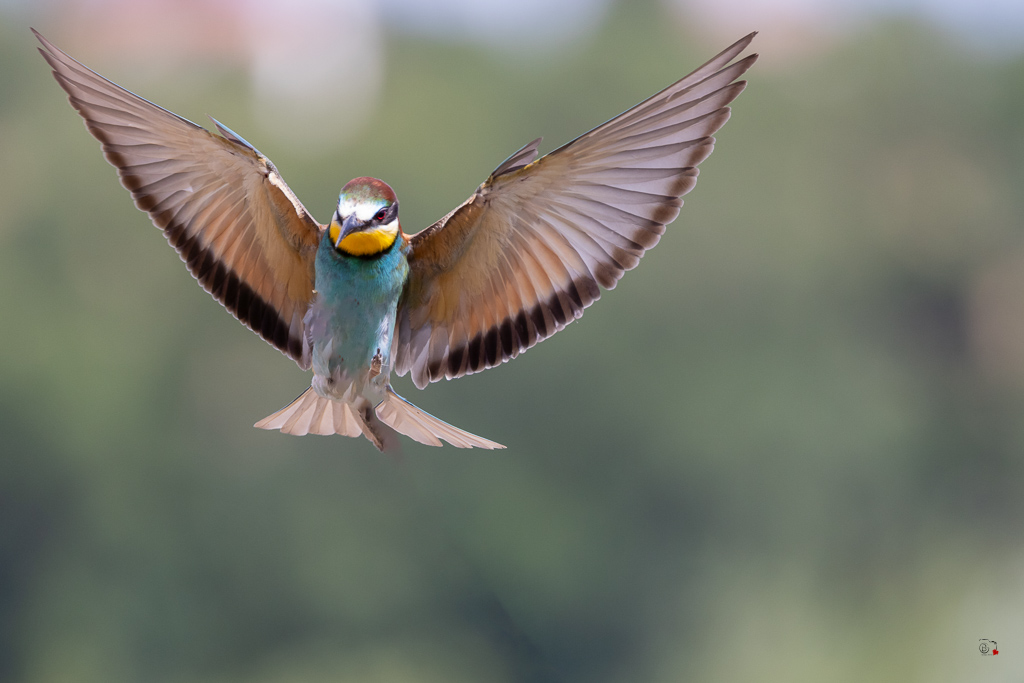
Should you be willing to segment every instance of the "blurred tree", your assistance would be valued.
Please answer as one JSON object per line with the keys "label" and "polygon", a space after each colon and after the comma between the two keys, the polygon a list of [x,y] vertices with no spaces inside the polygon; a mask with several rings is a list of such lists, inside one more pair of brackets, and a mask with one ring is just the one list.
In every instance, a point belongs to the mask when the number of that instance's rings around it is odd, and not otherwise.
{"label": "blurred tree", "polygon": [[[0,25],[0,293],[0,679],[29,683],[65,681],[381,681],[978,680],[972,643],[980,636],[1020,641],[1022,522],[1024,370],[1013,365],[1024,344],[1016,284],[1024,262],[1024,139],[1019,115],[1024,59],[981,60],[930,27],[907,20],[867,26],[802,63],[759,63],[679,219],[645,261],[576,324],[511,364],[416,395],[419,405],[511,446],[499,455],[425,449],[411,443],[398,463],[353,440],[281,437],[249,428],[308,381],[285,358],[235,323],[192,282],[161,236],[134,207],[32,50],[29,31]],[[267,153],[316,217],[327,218],[339,187],[353,175],[379,175],[399,191],[407,230],[425,226],[463,199],[507,153],[542,133],[550,150],[684,74],[715,49],[652,3],[618,4],[598,33],[539,60],[388,32],[382,102],[368,129],[343,149],[311,159],[259,133],[242,73],[231,67],[164,75],[176,81],[123,84],[195,121],[209,110]]]}

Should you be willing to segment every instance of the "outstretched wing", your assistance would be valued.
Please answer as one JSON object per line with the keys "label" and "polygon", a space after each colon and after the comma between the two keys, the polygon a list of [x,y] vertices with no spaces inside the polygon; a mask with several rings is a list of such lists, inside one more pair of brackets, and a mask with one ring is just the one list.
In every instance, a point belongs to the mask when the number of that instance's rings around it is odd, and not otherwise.
{"label": "outstretched wing", "polygon": [[535,162],[537,140],[520,150],[494,171],[469,200],[434,225],[412,237],[409,281],[398,309],[395,369],[401,374],[411,371],[415,385],[485,370],[513,357],[563,328],[600,296],[599,285],[609,290],[658,240],[683,205],[680,198],[695,186],[698,165],[713,151],[713,134],[730,118],[728,105],[745,88],[745,82],[736,80],[756,61],[756,54],[730,64],[755,37],[750,34],[686,77],[629,110]]}
{"label": "outstretched wing", "polygon": [[313,294],[315,253],[322,230],[283,181],[273,164],[242,138],[215,121],[222,137],[147,101],[105,79],[67,55],[33,30],[44,47],[39,49],[75,109],[84,119],[88,131],[100,141],[105,157],[114,167],[139,208],[147,212],[203,287],[244,324],[307,369],[310,360],[303,357],[303,318]]}

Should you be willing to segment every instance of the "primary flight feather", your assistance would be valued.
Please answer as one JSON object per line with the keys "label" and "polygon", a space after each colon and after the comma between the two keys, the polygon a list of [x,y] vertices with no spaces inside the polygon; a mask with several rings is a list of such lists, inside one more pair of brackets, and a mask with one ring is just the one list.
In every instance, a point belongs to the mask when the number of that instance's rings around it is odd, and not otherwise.
{"label": "primary flight feather", "polygon": [[758,55],[737,59],[756,34],[748,35],[687,76],[620,115],[537,160],[538,138],[501,163],[468,200],[430,227],[410,237],[401,230],[396,193],[382,180],[358,177],[343,186],[334,215],[326,226],[313,219],[269,160],[243,138],[215,120],[218,135],[129,92],[86,68],[34,31],[54,75],[138,205],[164,233],[201,285],[241,322],[314,374],[310,388],[286,407],[255,425],[292,434],[364,435],[380,450],[395,441],[394,430],[429,445],[494,448],[503,446],[447,424],[399,397],[390,386],[390,372],[410,373],[416,386],[483,370],[506,361],[565,327],[639,262],[679,213],[682,196],[695,186],[699,165],[713,150],[715,132],[729,119],[729,105],[747,85],[740,78]]}

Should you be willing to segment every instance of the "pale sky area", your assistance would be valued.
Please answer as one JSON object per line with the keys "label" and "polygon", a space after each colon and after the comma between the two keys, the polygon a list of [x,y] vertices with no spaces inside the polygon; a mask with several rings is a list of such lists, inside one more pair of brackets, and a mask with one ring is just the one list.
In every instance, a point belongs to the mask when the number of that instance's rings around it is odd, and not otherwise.
{"label": "pale sky area", "polygon": [[755,24],[762,27],[783,23],[802,24],[833,32],[852,30],[874,19],[897,16],[916,16],[937,24],[982,50],[997,52],[1024,50],[1024,3],[1020,0],[669,0],[674,4],[723,26],[739,30],[741,25]]}
{"label": "pale sky area", "polygon": [[[712,22],[719,28],[740,34],[785,22],[814,26],[833,31],[856,26],[877,17],[897,15],[918,15],[935,22],[973,42],[984,46],[995,40],[1003,50],[1024,48],[1024,0],[664,0],[682,14]],[[523,40],[564,40],[585,32],[598,24],[609,0],[519,0],[513,3],[472,0],[379,0],[378,6],[389,22],[408,30],[419,31],[443,37],[455,35],[479,37],[481,41],[513,43]]]}
{"label": "pale sky area", "polygon": [[[490,46],[500,51],[538,54],[566,48],[598,27],[610,6],[611,0],[376,0],[145,0],[0,0],[0,7],[32,23],[73,54],[87,60],[99,54],[119,64],[124,54],[146,55],[146,63],[176,69],[187,59],[211,54],[241,60],[249,71],[254,90],[253,109],[266,130],[314,153],[326,153],[358,133],[375,106],[385,58],[383,35],[392,30]],[[663,0],[689,36],[697,24],[709,50],[758,29],[758,51],[773,55],[772,63],[783,66],[788,58],[801,59],[880,17],[913,16],[938,24],[983,55],[1004,56],[1024,50],[1024,0]],[[335,40],[340,31],[346,40]]]}
{"label": "pale sky area", "polygon": [[[109,12],[172,11],[175,7],[186,13],[206,7],[230,7],[235,19],[286,14],[330,23],[339,11],[356,12],[400,30],[436,36],[441,39],[469,40],[502,46],[537,43],[564,43],[587,33],[599,24],[611,0],[443,0],[291,0],[285,3],[268,0],[145,0],[0,0],[0,8],[41,16],[56,8],[75,7],[102,14]],[[1003,49],[1024,49],[1024,3],[1020,0],[662,0],[691,21],[707,21],[739,33],[787,22],[818,27],[831,31],[855,27],[878,17],[906,15],[922,17],[977,43],[999,42]]]}

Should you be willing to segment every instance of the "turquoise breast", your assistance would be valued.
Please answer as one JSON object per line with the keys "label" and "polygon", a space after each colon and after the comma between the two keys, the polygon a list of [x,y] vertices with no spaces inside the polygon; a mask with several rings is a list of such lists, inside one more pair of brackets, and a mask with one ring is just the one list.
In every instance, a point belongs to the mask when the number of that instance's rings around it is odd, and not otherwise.
{"label": "turquoise breast", "polygon": [[339,253],[325,235],[318,248],[315,264],[315,285],[317,296],[308,314],[306,328],[312,348],[312,365],[315,374],[326,377],[347,376],[351,382],[365,376],[375,355],[379,352],[382,360],[381,377],[386,380],[393,364],[390,354],[398,300],[409,272],[404,242],[400,237],[393,246],[378,256],[354,257]]}

